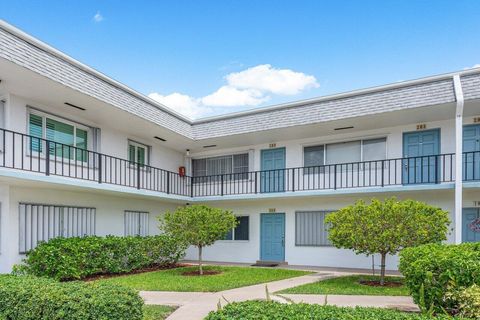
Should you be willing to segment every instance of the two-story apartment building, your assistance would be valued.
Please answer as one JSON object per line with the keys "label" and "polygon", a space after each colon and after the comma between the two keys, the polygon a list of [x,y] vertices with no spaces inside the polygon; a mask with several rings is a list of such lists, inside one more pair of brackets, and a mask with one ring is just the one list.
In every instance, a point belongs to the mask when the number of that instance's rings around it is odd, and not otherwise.
{"label": "two-story apartment building", "polygon": [[[417,199],[443,208],[451,213],[452,227],[448,242],[480,241],[480,69],[473,69],[248,111],[192,121],[5,23],[0,21],[0,272],[6,272],[39,242],[58,236],[107,235],[144,235],[158,233],[157,217],[167,210],[191,203],[200,203],[232,209],[238,217],[239,225],[224,239],[205,249],[206,260],[235,262],[276,261],[299,265],[370,268],[373,259],[330,246],[324,219],[329,212],[363,199],[392,197]],[[388,268],[395,269],[398,261],[389,258]],[[186,258],[196,258],[195,250],[189,250]]]}

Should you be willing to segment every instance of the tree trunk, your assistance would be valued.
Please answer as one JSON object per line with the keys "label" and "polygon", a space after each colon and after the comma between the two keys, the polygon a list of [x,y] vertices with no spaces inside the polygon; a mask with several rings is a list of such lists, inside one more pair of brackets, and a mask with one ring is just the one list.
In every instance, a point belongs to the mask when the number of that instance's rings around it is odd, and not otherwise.
{"label": "tree trunk", "polygon": [[380,268],[381,266],[380,284],[382,286],[384,286],[385,282],[385,275],[386,253],[381,253],[381,263]]}
{"label": "tree trunk", "polygon": [[202,275],[203,275],[202,260],[202,246],[197,247],[199,248],[199,252],[198,256],[199,262],[199,274]]}

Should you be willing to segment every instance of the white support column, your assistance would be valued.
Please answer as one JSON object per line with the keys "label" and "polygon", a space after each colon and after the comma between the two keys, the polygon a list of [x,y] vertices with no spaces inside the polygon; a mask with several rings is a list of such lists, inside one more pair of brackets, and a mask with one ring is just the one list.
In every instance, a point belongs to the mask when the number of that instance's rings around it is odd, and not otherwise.
{"label": "white support column", "polygon": [[463,115],[464,101],[463,92],[459,75],[455,75],[453,78],[454,88],[456,100],[455,129],[455,210],[454,221],[455,227],[454,231],[455,239],[455,243],[461,243],[462,239],[462,220],[463,198],[463,174],[462,170],[463,156]]}
{"label": "white support column", "polygon": [[192,159],[190,155],[190,151],[186,151],[185,155],[184,156],[184,162],[183,164],[186,169],[186,174],[189,176],[193,176]]}

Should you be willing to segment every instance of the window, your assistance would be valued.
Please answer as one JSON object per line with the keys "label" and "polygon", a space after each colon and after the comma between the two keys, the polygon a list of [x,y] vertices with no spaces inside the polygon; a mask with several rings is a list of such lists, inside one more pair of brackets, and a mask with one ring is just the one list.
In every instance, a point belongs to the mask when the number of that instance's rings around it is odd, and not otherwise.
{"label": "window", "polygon": [[345,142],[330,144],[326,145],[326,164],[346,163],[351,162],[357,162],[361,161],[361,141],[353,141],[351,142]]}
{"label": "window", "polygon": [[295,213],[295,242],[296,246],[330,246],[331,244],[328,238],[328,227],[325,222],[325,218],[330,211],[300,211]]}
{"label": "window", "polygon": [[[375,139],[361,140],[314,146],[304,148],[304,167],[321,166],[325,164],[329,165],[330,164],[347,163],[365,161],[381,160],[386,159],[386,138],[379,138]],[[313,173],[315,168],[306,169],[306,172]]]}
{"label": "window", "polygon": [[127,211],[127,209],[124,213],[124,222],[125,236],[148,236],[149,217],[149,212],[133,211]]}
{"label": "window", "polygon": [[19,207],[20,243],[20,253],[24,253],[36,247],[39,242],[46,241],[56,237],[73,237],[91,235],[95,235],[95,222],[96,208],[80,207],[64,206],[41,204],[30,204],[20,203]]}
{"label": "window", "polygon": [[320,146],[306,147],[304,149],[304,166],[307,167],[316,166],[320,166],[324,164],[324,147],[325,146],[321,145]]}
{"label": "window", "polygon": [[133,163],[137,163],[141,165],[148,165],[149,163],[149,147],[143,144],[139,143],[129,140],[128,143],[128,157],[129,161]]}
{"label": "window", "polygon": [[50,116],[35,112],[29,114],[29,133],[32,137],[30,143],[30,152],[43,152],[44,139],[55,142],[49,146],[49,154],[57,157],[73,159],[75,156],[77,160],[83,161],[87,161],[87,152],[76,150],[74,147],[85,150],[88,148],[88,136],[89,128],[84,126]]}
{"label": "window", "polygon": [[227,233],[224,240],[249,240],[249,216],[239,216],[235,218],[237,219],[237,226],[233,229]]}
{"label": "window", "polygon": [[383,160],[386,159],[386,138],[380,138],[378,139],[363,140],[363,161]]}
{"label": "window", "polygon": [[249,168],[248,166],[249,160],[248,152],[244,154],[241,154],[222,156],[199,159],[192,159],[193,175],[195,177],[211,176],[214,175],[229,174],[234,173],[232,179],[237,180],[242,179],[246,179],[248,176],[247,172]]}

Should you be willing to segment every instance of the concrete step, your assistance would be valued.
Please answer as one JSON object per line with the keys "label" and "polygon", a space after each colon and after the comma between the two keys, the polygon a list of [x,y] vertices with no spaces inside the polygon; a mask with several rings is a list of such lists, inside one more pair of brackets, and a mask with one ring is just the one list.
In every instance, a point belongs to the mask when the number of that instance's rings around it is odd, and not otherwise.
{"label": "concrete step", "polygon": [[257,260],[255,264],[253,266],[267,267],[271,267],[282,266],[288,265],[288,262],[284,261],[271,261],[261,260]]}

